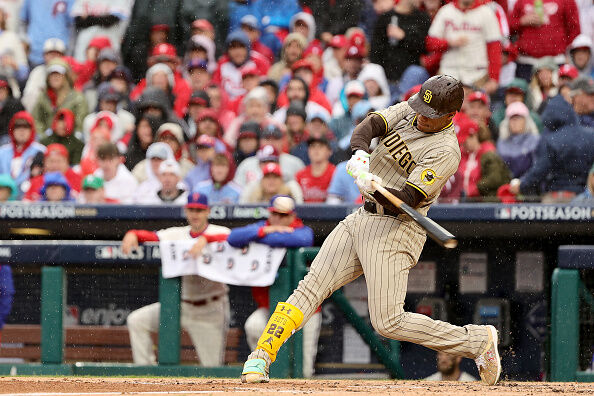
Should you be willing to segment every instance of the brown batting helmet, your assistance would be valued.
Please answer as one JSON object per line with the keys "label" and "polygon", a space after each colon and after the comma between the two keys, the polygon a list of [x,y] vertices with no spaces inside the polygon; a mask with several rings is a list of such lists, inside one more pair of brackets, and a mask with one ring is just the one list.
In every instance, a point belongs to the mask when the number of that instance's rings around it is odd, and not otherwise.
{"label": "brown batting helmet", "polygon": [[430,118],[435,119],[460,110],[464,99],[464,95],[463,86],[461,82],[453,77],[446,75],[437,75],[425,81],[422,85],[420,92],[411,97],[408,102],[412,109],[424,116]]}

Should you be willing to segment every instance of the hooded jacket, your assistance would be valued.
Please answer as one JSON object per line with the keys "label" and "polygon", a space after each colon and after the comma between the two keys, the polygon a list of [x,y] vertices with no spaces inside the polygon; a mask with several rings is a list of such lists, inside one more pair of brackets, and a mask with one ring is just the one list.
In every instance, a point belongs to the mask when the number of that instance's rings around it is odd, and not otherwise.
{"label": "hooded jacket", "polygon": [[365,84],[366,81],[371,80],[375,81],[378,85],[380,89],[380,92],[378,96],[368,97],[368,100],[374,109],[382,109],[388,106],[390,101],[390,90],[384,69],[380,64],[370,63],[363,68],[357,79]]}
{"label": "hooded jacket", "polygon": [[150,126],[152,131],[153,141],[154,143],[156,136],[156,132],[161,124],[161,122],[155,118],[147,115],[143,115],[138,118],[128,146],[128,150],[126,154],[126,159],[125,164],[128,169],[132,171],[137,164],[146,158],[146,152],[148,148],[143,148],[140,143],[137,132],[138,126],[142,120],[147,120]]}
{"label": "hooded jacket", "polygon": [[[14,115],[9,124],[9,134],[11,142],[0,147],[0,174],[9,174],[13,179],[19,188],[22,183],[29,179],[30,170],[30,166],[33,159],[39,152],[44,153],[46,149],[45,146],[35,141],[35,128],[34,121],[31,115],[25,111],[21,111]],[[14,137],[14,127],[16,119],[23,119],[27,121],[31,127],[31,134],[29,139],[21,148],[17,147]]]}
{"label": "hooded jacket", "polygon": [[8,80],[5,76],[0,76],[0,83],[6,84],[9,93],[7,98],[4,102],[0,103],[0,136],[5,136],[8,132],[8,126],[11,118],[18,112],[25,110],[20,100],[14,97],[12,89],[10,84]]}
{"label": "hooded jacket", "polygon": [[[51,127],[52,122],[58,110],[65,108],[69,109],[75,114],[75,131],[82,131],[82,126],[83,120],[88,113],[88,106],[86,100],[82,94],[74,89],[70,66],[61,59],[55,59],[48,63],[48,67],[55,65],[61,65],[66,69],[65,82],[61,92],[54,92],[47,86],[40,95],[36,104],[31,114],[35,120],[36,128],[39,133],[42,133]],[[55,96],[56,98],[55,105],[51,97]],[[49,77],[46,80],[46,84]]]}
{"label": "hooded jacket", "polygon": [[[61,109],[56,114],[53,120],[51,128],[51,133],[42,139],[41,143],[46,146],[54,143],[58,143],[64,145],[68,151],[69,155],[69,163],[73,166],[79,163],[81,159],[84,143],[73,134],[74,130],[75,118],[74,113],[68,109]],[[55,133],[57,123],[60,117],[63,117],[65,124],[66,136],[60,136]]]}
{"label": "hooded jacket", "polygon": [[61,173],[57,172],[52,172],[44,175],[44,179],[45,181],[43,186],[40,191],[41,196],[43,201],[47,201],[46,191],[49,186],[54,185],[58,185],[63,187],[66,191],[65,198],[61,201],[71,201],[72,199],[70,192],[70,187],[65,177]]}
{"label": "hooded jacket", "polygon": [[138,99],[147,88],[152,86],[151,83],[153,75],[158,72],[163,72],[167,74],[170,92],[169,93],[168,103],[171,103],[173,110],[178,117],[183,118],[187,109],[187,108],[191,94],[191,89],[188,83],[179,72],[172,72],[168,65],[159,63],[154,65],[149,69],[147,71],[145,80],[143,78],[130,94],[130,98],[134,100]]}
{"label": "hooded jacket", "polygon": [[540,139],[537,126],[530,117],[526,117],[526,128],[524,133],[512,135],[509,130],[509,118],[505,119],[500,126],[499,133],[499,138],[497,142],[497,151],[511,171],[514,178],[519,178],[529,169],[536,159],[536,155],[535,151]]}
{"label": "hooded jacket", "polygon": [[533,165],[521,179],[520,189],[524,193],[530,192],[535,189],[539,192],[566,191],[580,193],[586,183],[588,172],[594,162],[594,130],[579,125],[578,118],[571,105],[564,100],[562,96],[558,95],[550,100],[543,113],[543,122],[545,127],[536,150],[536,161]]}

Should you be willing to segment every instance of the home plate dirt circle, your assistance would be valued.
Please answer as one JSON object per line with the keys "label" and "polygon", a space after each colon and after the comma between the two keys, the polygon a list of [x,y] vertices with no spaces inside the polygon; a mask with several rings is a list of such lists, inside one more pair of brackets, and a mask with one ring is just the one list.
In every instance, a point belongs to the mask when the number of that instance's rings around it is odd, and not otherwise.
{"label": "home plate dirt circle", "polygon": [[541,396],[562,394],[567,395],[579,395],[594,394],[594,383],[503,382],[499,385],[490,387],[475,383],[437,382],[420,381],[362,380],[273,380],[268,384],[241,384],[238,379],[178,378],[122,378],[68,377],[0,377],[0,394],[49,396],[54,395],[169,395],[218,395],[251,394],[277,396],[286,394],[291,395],[343,395],[356,394],[420,396],[431,395],[448,396],[473,394],[478,395],[508,395],[512,396],[527,395]]}

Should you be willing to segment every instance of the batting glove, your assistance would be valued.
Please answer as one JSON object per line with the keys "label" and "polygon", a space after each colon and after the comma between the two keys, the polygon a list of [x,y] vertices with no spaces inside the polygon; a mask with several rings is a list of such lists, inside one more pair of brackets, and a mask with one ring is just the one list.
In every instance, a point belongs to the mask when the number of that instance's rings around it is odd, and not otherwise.
{"label": "batting glove", "polygon": [[356,179],[361,172],[369,172],[370,154],[362,150],[357,150],[348,162],[346,167],[347,173],[351,176]]}
{"label": "batting glove", "polygon": [[355,181],[356,184],[360,191],[363,193],[373,194],[376,190],[372,184],[372,180],[381,185],[382,181],[380,177],[368,172],[360,172]]}

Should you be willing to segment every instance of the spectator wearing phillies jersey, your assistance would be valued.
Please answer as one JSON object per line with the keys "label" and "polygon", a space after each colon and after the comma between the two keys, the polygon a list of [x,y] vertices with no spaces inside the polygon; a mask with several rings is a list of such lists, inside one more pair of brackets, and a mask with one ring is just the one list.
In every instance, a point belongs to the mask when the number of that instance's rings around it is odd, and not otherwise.
{"label": "spectator wearing phillies jersey", "polygon": [[[230,314],[227,285],[195,275],[181,276],[181,327],[189,333],[197,353],[201,365],[209,367],[222,365],[224,360],[225,344]],[[191,257],[198,258],[207,244],[226,240],[230,229],[208,223],[209,208],[206,196],[195,193],[189,195],[184,210],[188,225],[183,227],[173,227],[155,232],[146,230],[129,230],[123,238],[121,249],[124,254],[128,254],[142,243],[146,242],[190,240],[195,241],[189,252]],[[161,304],[157,302],[134,311],[128,316],[127,321],[134,363],[140,365],[156,365],[156,360],[151,333],[158,333]]]}
{"label": "spectator wearing phillies jersey", "polygon": [[[242,248],[247,246],[252,242],[268,245],[272,247],[295,248],[312,246],[314,240],[313,230],[302,222],[295,213],[295,201],[288,196],[278,195],[272,198],[268,209],[270,213],[268,220],[258,222],[242,227],[234,228],[229,235],[227,240],[230,245],[236,248]],[[252,287],[252,296],[258,307],[248,318],[245,323],[246,338],[250,348],[255,347],[256,343],[266,324],[269,313],[269,287]],[[317,342],[321,325],[321,312],[319,308],[303,328],[304,333],[303,364],[303,373],[305,377],[310,377],[314,371],[315,358],[317,351]]]}
{"label": "spectator wearing phillies jersey", "polygon": [[228,35],[226,41],[226,53],[219,59],[216,70],[213,75],[213,82],[222,86],[231,100],[246,94],[246,90],[242,87],[242,69],[247,68],[256,67],[262,74],[266,74],[270,66],[268,62],[264,57],[257,53],[252,53],[248,36],[242,30],[236,30]]}
{"label": "spectator wearing phillies jersey", "polygon": [[496,16],[492,9],[483,0],[457,0],[445,5],[440,9],[432,22],[426,42],[428,51],[436,51],[443,54],[440,62],[439,73],[453,76],[464,84],[482,89],[489,94],[494,93],[498,86],[499,77],[501,66],[501,45],[502,35]]}
{"label": "spectator wearing phillies jersey", "polygon": [[43,160],[43,174],[33,177],[27,182],[23,183],[22,189],[25,193],[24,200],[31,201],[36,201],[42,198],[40,191],[45,182],[44,174],[60,172],[66,179],[72,194],[75,198],[80,190],[81,180],[81,175],[70,166],[68,150],[62,144],[56,143],[48,145]]}
{"label": "spectator wearing phillies jersey", "polygon": [[518,0],[509,14],[510,33],[518,35],[517,45],[519,50],[519,55],[517,62],[516,77],[522,78],[529,82],[532,75],[533,67],[541,58],[549,56],[554,57],[554,61],[558,65],[565,63],[565,51],[580,32],[580,26],[577,6],[575,0],[543,0],[541,9],[536,7],[534,0]]}
{"label": "spectator wearing phillies jersey", "polygon": [[304,203],[322,203],[326,201],[328,194],[328,189],[336,167],[328,161],[333,152],[328,141],[324,138],[310,138],[308,141],[308,156],[310,160],[310,164],[296,174],[295,178],[301,187],[303,194]]}

